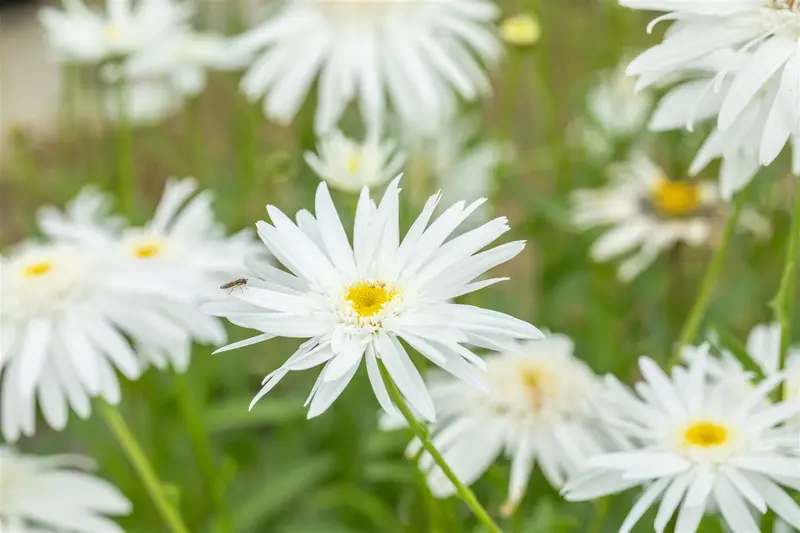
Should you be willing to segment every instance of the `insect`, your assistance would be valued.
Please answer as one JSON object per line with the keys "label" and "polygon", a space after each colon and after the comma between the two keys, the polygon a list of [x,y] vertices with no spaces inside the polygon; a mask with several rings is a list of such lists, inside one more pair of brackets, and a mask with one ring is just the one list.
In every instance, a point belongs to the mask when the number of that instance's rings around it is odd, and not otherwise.
{"label": "insect", "polygon": [[220,286],[220,289],[229,290],[230,295],[236,287],[246,288],[248,280],[247,278],[240,278],[235,280],[228,282]]}

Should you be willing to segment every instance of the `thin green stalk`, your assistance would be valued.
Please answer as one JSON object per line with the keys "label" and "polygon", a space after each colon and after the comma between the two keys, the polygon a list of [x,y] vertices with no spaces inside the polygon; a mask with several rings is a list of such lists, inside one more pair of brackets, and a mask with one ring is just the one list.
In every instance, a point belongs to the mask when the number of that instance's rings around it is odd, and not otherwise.
{"label": "thin green stalk", "polygon": [[587,533],[602,533],[603,529],[610,506],[610,497],[602,497],[594,501],[595,507],[595,511],[594,516],[587,530]]}
{"label": "thin green stalk", "polygon": [[126,79],[122,77],[115,85],[117,104],[116,145],[117,157],[117,168],[116,195],[121,211],[129,214],[132,206],[132,198],[134,189],[133,176],[132,130],[129,116]]}
{"label": "thin green stalk", "polygon": [[800,250],[800,184],[796,184],[796,196],[793,217],[793,221],[790,231],[786,254],[785,264],[778,291],[771,303],[773,311],[781,329],[781,334],[779,368],[784,368],[790,342],[791,330],[791,323],[795,288],[798,251]]}
{"label": "thin green stalk", "polygon": [[454,486],[458,495],[465,503],[480,522],[492,533],[502,533],[502,531],[489,515],[471,490],[461,482],[449,466],[439,451],[435,447],[425,426],[415,418],[402,395],[395,385],[388,372],[381,362],[381,373],[392,401],[399,410],[415,435],[420,441],[426,452],[430,454],[434,461]]}
{"label": "thin green stalk", "polygon": [[189,529],[185,525],[179,512],[172,504],[165,493],[163,485],[157,476],[156,472],[121,415],[117,408],[101,401],[99,405],[99,409],[107,424],[128,457],[162,518],[172,533],[189,533]]}
{"label": "thin green stalk", "polygon": [[722,270],[727,250],[737,225],[738,220],[746,201],[746,191],[741,191],[734,201],[734,208],[728,217],[719,245],[712,255],[708,268],[701,282],[696,298],[681,332],[668,366],[676,365],[680,359],[680,351],[683,346],[692,343],[696,337],[708,307],[718,278]]}
{"label": "thin green stalk", "polygon": [[189,383],[184,373],[175,372],[175,386],[180,412],[190,436],[200,471],[211,494],[219,517],[220,531],[224,533],[234,533],[234,528],[226,497],[224,484],[219,477],[219,470],[215,462],[208,431],[205,427],[202,415],[204,410],[201,402],[191,390]]}

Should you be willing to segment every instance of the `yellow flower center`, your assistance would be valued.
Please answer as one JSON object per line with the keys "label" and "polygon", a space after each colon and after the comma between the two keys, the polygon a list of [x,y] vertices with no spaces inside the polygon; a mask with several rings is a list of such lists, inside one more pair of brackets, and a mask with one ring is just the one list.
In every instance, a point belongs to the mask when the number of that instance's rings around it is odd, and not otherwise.
{"label": "yellow flower center", "polygon": [[684,182],[672,181],[662,177],[654,186],[652,193],[652,200],[655,206],[663,213],[672,216],[681,216],[689,214],[697,210],[700,203],[700,190],[698,184]]}
{"label": "yellow flower center", "polygon": [[391,302],[398,293],[397,289],[392,288],[381,282],[359,282],[349,287],[345,295],[345,299],[351,303],[352,307],[360,317],[371,317],[380,312],[387,303]]}
{"label": "yellow flower center", "polygon": [[361,165],[362,159],[360,153],[355,152],[347,156],[347,163],[346,163],[349,174],[353,174],[357,173]]}
{"label": "yellow flower center", "polygon": [[115,41],[119,39],[120,33],[119,29],[116,25],[110,24],[106,26],[104,31],[106,39],[110,41]]}
{"label": "yellow flower center", "polygon": [[538,19],[529,14],[520,14],[508,18],[502,22],[499,32],[502,39],[510,44],[518,46],[530,46],[534,44],[539,40],[541,33],[541,28]]}
{"label": "yellow flower center", "polygon": [[684,434],[684,440],[687,445],[706,448],[723,445],[728,441],[729,435],[728,429],[721,425],[708,421],[700,421],[692,424],[687,427]]}
{"label": "yellow flower center", "polygon": [[23,273],[26,277],[36,277],[41,276],[48,273],[52,268],[52,262],[44,260],[37,262],[24,266]]}
{"label": "yellow flower center", "polygon": [[535,410],[541,409],[548,391],[552,391],[553,383],[553,375],[540,368],[526,368],[521,373],[521,377],[525,390],[526,395],[531,407]]}
{"label": "yellow flower center", "polygon": [[145,243],[135,247],[133,250],[133,254],[138,258],[143,259],[151,258],[157,255],[160,251],[160,246],[155,243]]}

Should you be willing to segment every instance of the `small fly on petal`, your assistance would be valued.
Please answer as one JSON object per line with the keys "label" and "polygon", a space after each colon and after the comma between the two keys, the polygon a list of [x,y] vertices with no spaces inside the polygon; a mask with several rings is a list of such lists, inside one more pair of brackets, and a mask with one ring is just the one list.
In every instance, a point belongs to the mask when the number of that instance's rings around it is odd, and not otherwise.
{"label": "small fly on petal", "polygon": [[228,282],[220,286],[220,289],[229,290],[230,295],[236,287],[246,288],[248,280],[247,278],[240,278],[235,280]]}

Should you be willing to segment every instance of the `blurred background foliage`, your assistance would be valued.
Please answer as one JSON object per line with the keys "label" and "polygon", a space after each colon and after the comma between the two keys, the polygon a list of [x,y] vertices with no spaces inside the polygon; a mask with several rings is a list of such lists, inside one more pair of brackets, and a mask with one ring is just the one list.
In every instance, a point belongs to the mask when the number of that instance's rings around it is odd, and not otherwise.
{"label": "blurred background foliage", "polygon": [[[577,353],[597,372],[611,372],[633,381],[637,355],[648,354],[664,362],[686,317],[710,254],[707,249],[676,248],[627,286],[617,279],[614,264],[593,264],[587,250],[599,232],[582,233],[572,227],[567,195],[574,188],[604,185],[609,164],[627,157],[633,139],[619,139],[605,158],[587,153],[573,135],[577,121],[586,120],[586,97],[604,72],[656,40],[644,32],[648,17],[600,0],[503,0],[503,16],[533,12],[541,23],[541,38],[533,47],[509,48],[504,63],[493,72],[494,96],[472,111],[483,120],[474,144],[487,139],[511,143],[512,156],[497,170],[491,211],[509,217],[512,228],[507,240],[527,239],[525,253],[501,268],[512,280],[471,296],[471,301],[507,312],[553,331],[566,333],[576,341]],[[214,531],[212,493],[204,483],[174,391],[181,385],[206,406],[201,430],[211,434],[238,533],[460,532],[480,531],[464,506],[455,499],[433,503],[418,472],[402,453],[409,437],[404,432],[384,433],[377,429],[378,408],[362,372],[326,415],[306,422],[303,401],[314,380],[313,372],[294,374],[249,413],[247,408],[264,375],[279,365],[296,347],[292,340],[278,339],[212,358],[210,348],[196,347],[188,377],[176,382],[170,374],[151,371],[136,383],[124,383],[122,410],[194,532]],[[272,125],[237,92],[239,73],[215,73],[207,90],[187,105],[177,117],[133,132],[135,196],[129,210],[133,223],[144,222],[153,210],[168,176],[193,176],[216,194],[215,213],[233,231],[265,217],[264,204],[273,203],[288,213],[310,205],[319,179],[306,165],[301,154],[315,146],[309,105],[290,129]],[[62,205],[89,182],[112,190],[116,172],[114,126],[94,117],[93,73],[67,68],[57,133],[46,138],[13,126],[7,158],[0,172],[0,240],[5,247],[36,233],[34,211],[43,204]],[[743,337],[753,324],[772,318],[767,304],[779,282],[789,217],[785,160],[763,171],[750,192],[752,203],[773,222],[773,239],[761,242],[740,234],[731,247],[706,322]],[[101,420],[72,417],[66,432],[41,431],[18,446],[41,453],[84,451],[98,460],[101,474],[113,480],[133,502],[135,513],[121,522],[130,533],[155,533],[164,527],[124,455]],[[518,513],[502,525],[508,532],[613,532],[631,505],[632,494],[582,505],[565,503],[536,472]],[[647,152],[675,179],[681,179],[705,131],[647,137]],[[509,466],[501,461],[474,487],[480,499],[495,516],[505,496]],[[404,185],[416,199],[435,191],[428,168],[408,168]],[[230,35],[242,30],[248,6],[226,1],[222,26]],[[352,219],[353,197],[334,192],[343,219]],[[248,332],[231,328],[232,341],[248,336]],[[653,520],[643,519],[636,531],[647,531]],[[703,174],[715,179],[716,165]],[[209,4],[200,4],[200,13],[210,13]]]}

